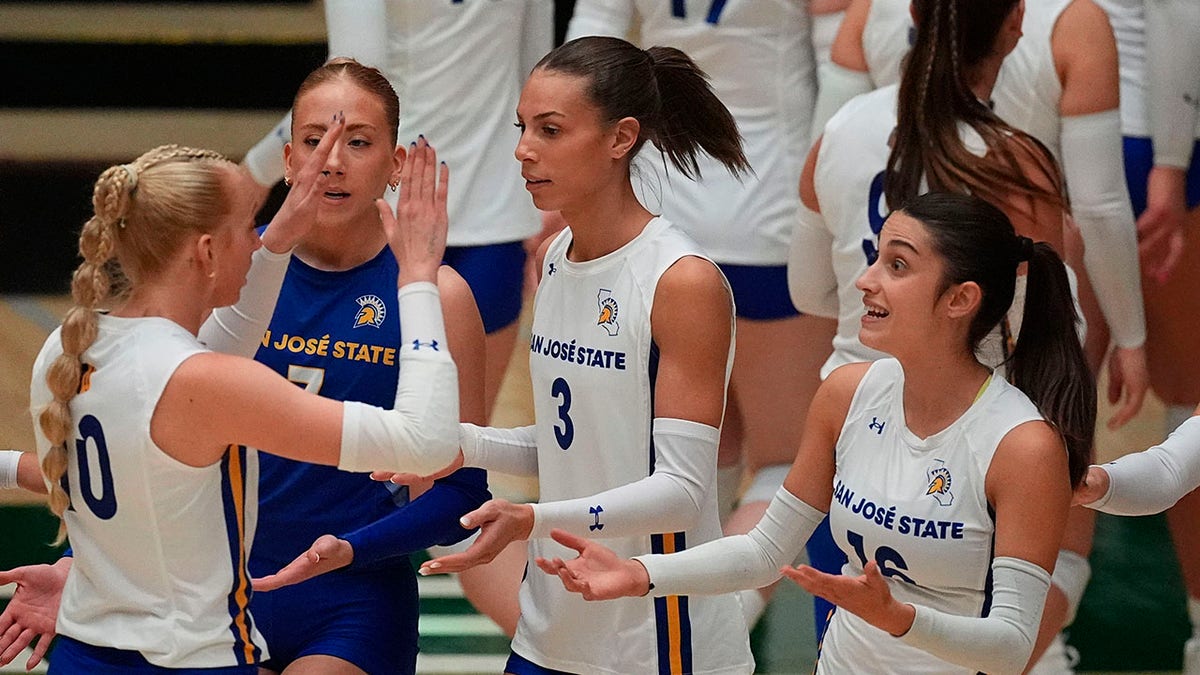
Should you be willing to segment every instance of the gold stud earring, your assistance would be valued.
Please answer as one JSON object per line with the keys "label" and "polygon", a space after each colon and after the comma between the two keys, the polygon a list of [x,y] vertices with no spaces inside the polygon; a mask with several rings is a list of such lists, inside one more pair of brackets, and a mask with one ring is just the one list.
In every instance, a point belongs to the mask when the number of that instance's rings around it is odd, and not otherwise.
{"label": "gold stud earring", "polygon": [[284,175],[286,176],[282,179],[286,187],[291,187],[292,183],[291,178],[292,177]]}

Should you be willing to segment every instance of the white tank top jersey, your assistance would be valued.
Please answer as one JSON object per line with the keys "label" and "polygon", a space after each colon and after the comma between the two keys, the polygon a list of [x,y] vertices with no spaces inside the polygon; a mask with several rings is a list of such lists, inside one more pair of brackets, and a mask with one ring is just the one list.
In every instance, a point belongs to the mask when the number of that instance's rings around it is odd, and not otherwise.
{"label": "white tank top jersey", "polygon": [[1150,131],[1146,101],[1146,48],[1144,0],[1094,0],[1107,13],[1117,41],[1120,76],[1120,111],[1122,123],[1122,131],[1125,136],[1150,137]]}
{"label": "white tank top jersey", "polygon": [[450,215],[449,246],[473,246],[523,240],[541,231],[540,217],[525,189],[519,166],[513,155],[519,135],[513,126],[519,94],[530,69],[553,45],[552,7],[547,0],[429,1],[389,0],[387,6],[387,61],[382,68],[402,102],[398,141],[404,145],[423,134],[437,148],[439,159],[449,164],[451,175],[448,210]]}
{"label": "white tank top jersey", "polygon": [[816,95],[816,76],[807,3],[794,0],[626,0],[615,2],[579,0],[567,36],[608,35],[625,38],[636,24],[642,46],[672,46],[685,52],[708,74],[714,91],[734,116],[744,141],[744,152],[755,174],[736,179],[719,162],[702,153],[698,158],[703,178],[693,182],[670,166],[663,171],[663,156],[648,142],[636,162],[642,176],[634,182],[644,206],[681,224],[715,261],[728,264],[773,266],[786,264],[792,229],[798,216],[799,200],[796,188],[809,144],[808,132]]}
{"label": "white tank top jersey", "polygon": [[[548,247],[536,296],[531,340],[530,367],[537,432],[540,497],[543,502],[579,498],[640,480],[654,471],[654,450],[651,442],[657,350],[652,340],[650,320],[656,286],[661,275],[683,256],[704,257],[690,238],[663,218],[654,218],[628,245],[598,259],[577,263],[566,258],[573,239],[568,228]],[[530,572],[520,588],[521,615],[512,650],[542,667],[571,672],[638,673],[747,673],[753,669],[747,635],[740,622],[731,630],[731,618],[742,616],[735,595],[626,598],[608,602],[588,602],[564,589],[556,577]],[[722,536],[713,489],[708,491],[698,525],[692,530],[602,540],[620,556],[678,551]],[[569,557],[572,552],[549,539],[533,539],[527,545],[531,571],[534,557]],[[602,527],[603,513],[596,513],[597,528]]]}
{"label": "white tank top jersey", "polygon": [[[877,561],[895,599],[962,616],[985,616],[989,610],[990,573],[993,554],[995,521],[985,494],[985,480],[993,455],[1004,436],[1018,425],[1042,418],[1031,400],[995,373],[972,406],[947,428],[924,440],[907,429],[903,404],[904,371],[895,359],[886,359],[873,363],[856,390],[836,447],[835,490],[829,514],[833,537],[848,558],[842,574],[860,576],[867,560]],[[948,663],[904,643],[847,612],[835,611],[820,652],[817,673],[888,673],[966,674],[976,672]]]}
{"label": "white tank top jersey", "polygon": [[996,114],[1011,125],[1028,133],[1046,145],[1056,159],[1061,163],[1061,113],[1062,85],[1058,76],[1051,44],[1053,31],[1062,13],[1075,0],[1032,0],[1026,3],[1021,29],[1022,35],[1015,49],[1005,58],[992,94]]}
{"label": "white tank top jersey", "polygon": [[[72,504],[64,516],[75,558],[64,588],[57,624],[59,632],[91,645],[140,652],[152,665],[170,668],[195,668],[254,664],[267,657],[265,646],[247,611],[251,591],[245,565],[257,515],[257,456],[254,450],[232,446],[221,461],[206,467],[186,466],[163,452],[150,437],[150,422],[160,396],[176,368],[189,357],[207,351],[190,332],[165,318],[119,318],[101,315],[97,340],[85,353],[81,392],[70,401],[74,430],[68,437],[68,466],[66,481]],[[48,338],[34,365],[30,406],[35,419],[52,397],[44,378],[54,359],[62,353],[59,329]],[[49,452],[49,442],[34,423],[39,458]]]}
{"label": "white tank top jersey", "polygon": [[870,78],[877,88],[900,83],[903,57],[908,53],[915,38],[915,31],[910,11],[910,0],[872,0],[862,34],[862,47]]}

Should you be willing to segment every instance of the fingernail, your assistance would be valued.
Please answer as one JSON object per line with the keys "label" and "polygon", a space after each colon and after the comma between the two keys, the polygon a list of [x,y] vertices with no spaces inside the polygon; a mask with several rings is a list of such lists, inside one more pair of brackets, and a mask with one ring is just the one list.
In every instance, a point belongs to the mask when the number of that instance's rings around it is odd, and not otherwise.
{"label": "fingernail", "polygon": [[472,526],[470,520],[465,517],[461,517],[460,520],[461,525],[468,528]]}
{"label": "fingernail", "polygon": [[415,141],[411,143],[410,142],[410,147],[414,149],[416,148],[417,144]]}
{"label": "fingernail", "polygon": [[418,140],[425,140],[425,136],[424,138],[423,134],[419,134],[418,138],[420,139]]}
{"label": "fingernail", "polygon": [[422,567],[418,569],[418,574],[422,576],[429,576],[429,571],[424,567]]}
{"label": "fingernail", "polygon": [[446,166],[446,162],[445,161],[441,161],[440,163],[442,166]]}

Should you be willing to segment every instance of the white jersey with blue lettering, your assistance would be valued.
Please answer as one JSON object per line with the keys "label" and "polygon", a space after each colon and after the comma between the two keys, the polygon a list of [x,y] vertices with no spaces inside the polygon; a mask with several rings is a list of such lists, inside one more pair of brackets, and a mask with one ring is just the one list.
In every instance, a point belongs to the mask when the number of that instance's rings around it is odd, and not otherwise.
{"label": "white jersey with blue lettering", "polygon": [[[530,366],[536,423],[540,500],[549,501],[579,498],[638,481],[653,473],[655,458],[651,437],[657,356],[650,323],[656,286],[662,274],[683,256],[704,257],[695,242],[663,218],[653,218],[636,238],[610,254],[585,262],[572,262],[567,256],[573,237],[568,228],[547,249],[535,302],[531,341]],[[571,672],[606,673],[747,673],[754,668],[746,633],[740,622],[740,606],[734,595],[625,598],[608,602],[588,602],[564,589],[557,577],[530,572],[520,589],[521,616],[512,647],[517,654],[543,667]],[[697,527],[684,532],[666,532],[603,540],[621,557],[675,551],[721,537],[714,490],[708,490]],[[534,557],[568,557],[572,552],[549,539],[534,539],[528,545],[531,569]],[[604,513],[596,513],[597,528],[602,526]]]}
{"label": "white jersey with blue lettering", "polygon": [[816,95],[816,78],[807,2],[795,0],[579,0],[567,36],[608,35],[625,38],[636,24],[642,46],[675,46],[689,55],[708,74],[714,91],[734,116],[744,142],[744,152],[755,173],[738,180],[722,164],[702,153],[698,158],[703,180],[691,181],[669,165],[664,172],[662,155],[648,142],[637,161],[643,175],[635,184],[646,207],[681,224],[716,262],[743,265],[785,265],[792,229],[799,212],[798,181],[809,142],[808,131]]}
{"label": "white jersey with blue lettering", "polygon": [[1145,15],[1144,0],[1094,0],[1107,13],[1117,42],[1120,74],[1120,104],[1122,131],[1125,136],[1146,137],[1150,136],[1148,113],[1146,106],[1147,94],[1145,78],[1147,77],[1146,56]]}
{"label": "white jersey with blue lettering", "polygon": [[[961,616],[978,617],[987,615],[995,522],[985,494],[985,479],[997,446],[1009,431],[1025,422],[1043,419],[1031,400],[997,374],[993,374],[973,405],[946,429],[922,439],[907,429],[903,404],[904,372],[897,360],[889,358],[873,363],[856,390],[836,446],[835,490],[829,513],[832,535],[848,558],[842,574],[859,576],[868,560],[876,561],[895,599]],[[975,671],[955,666],[900,641],[848,612],[835,611],[821,649],[816,673],[876,672],[883,673],[969,674]]]}
{"label": "white jersey with blue lettering", "polygon": [[547,0],[468,0],[464,2],[387,0],[387,62],[382,67],[401,101],[399,140],[402,145],[422,134],[438,149],[439,158],[449,164],[452,174],[449,197],[450,229],[447,242],[452,246],[471,246],[522,240],[540,231],[540,218],[525,190],[519,164],[512,156],[519,136],[513,126],[520,91],[532,66],[553,46],[553,4]]}
{"label": "white jersey with blue lettering", "polygon": [[[98,336],[82,357],[85,367],[79,394],[70,401],[73,431],[68,436],[66,485],[72,502],[64,517],[74,553],[57,620],[58,632],[90,645],[140,652],[152,665],[170,668],[198,668],[254,664],[267,657],[264,644],[247,611],[250,589],[245,564],[257,514],[257,451],[232,445],[222,460],[205,468],[185,465],[163,452],[150,437],[150,423],[161,394],[175,370],[185,359],[208,350],[191,333],[165,317],[123,318],[100,315]],[[60,328],[50,335],[34,364],[30,406],[35,419],[53,398],[44,378],[61,349]],[[38,456],[44,459],[51,445],[35,423]]]}

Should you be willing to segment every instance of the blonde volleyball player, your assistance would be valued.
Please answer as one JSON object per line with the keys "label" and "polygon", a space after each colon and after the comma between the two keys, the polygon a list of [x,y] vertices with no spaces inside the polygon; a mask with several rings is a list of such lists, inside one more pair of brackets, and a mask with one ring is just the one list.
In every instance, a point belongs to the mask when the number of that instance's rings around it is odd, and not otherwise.
{"label": "blonde volleyball player", "polygon": [[[433,150],[424,146],[396,159],[393,171],[407,186],[396,217],[385,205],[377,210],[401,268],[397,278],[399,311],[405,317],[405,333],[396,351],[406,368],[396,387],[395,412],[311,396],[248,359],[209,351],[196,337],[211,309],[237,301],[259,240],[253,224],[254,201],[234,165],[211,152],[166,146],[101,174],[94,194],[95,215],[85,226],[79,243],[84,259],[73,280],[74,305],[61,329],[52,334],[35,364],[31,398],[38,449],[54,512],[62,516],[75,553],[57,618],[58,642],[50,672],[169,672],[174,669],[213,668],[212,672],[257,673],[265,648],[247,609],[246,541],[256,524],[256,448],[357,471],[385,464],[423,471],[453,458],[458,407],[456,370],[447,352],[430,346],[446,340],[435,281],[445,237],[446,168],[439,173]],[[280,211],[281,231],[296,235],[281,242],[284,250],[304,237],[333,186],[335,147],[347,128],[344,113],[326,117],[322,141],[295,174],[295,190]],[[114,264],[129,285],[112,299]],[[111,313],[96,310],[112,300]],[[262,410],[286,411],[263,417]]]}
{"label": "blonde volleyball player", "polygon": [[[593,599],[677,593],[717,593],[768,582],[783,574],[838,605],[820,649],[816,672],[1022,673],[1030,656],[1070,500],[1071,484],[1084,476],[1094,421],[1095,392],[1075,329],[1075,314],[1065,266],[1050,246],[1017,235],[1004,212],[975,196],[930,192],[912,200],[885,221],[876,260],[859,279],[861,342],[893,357],[842,366],[827,377],[812,405],[796,464],[762,520],[750,534],[721,539],[683,553],[623,559],[593,542],[559,531],[553,537],[581,552],[575,560],[541,559],[537,564],[571,590]],[[1028,295],[1023,314],[1024,341],[1018,342],[1007,368],[1015,386],[977,360],[976,347],[1004,318],[1013,299],[1020,264],[1028,267]],[[837,542],[850,558],[843,575],[828,575],[806,566],[788,566],[827,511]]]}

